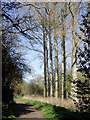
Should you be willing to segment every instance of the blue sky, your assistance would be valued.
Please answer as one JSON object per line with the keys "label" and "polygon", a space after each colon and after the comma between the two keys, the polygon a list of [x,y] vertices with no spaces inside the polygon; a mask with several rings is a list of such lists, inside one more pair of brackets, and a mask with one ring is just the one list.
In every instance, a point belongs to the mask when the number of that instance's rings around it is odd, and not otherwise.
{"label": "blue sky", "polygon": [[26,59],[27,63],[27,65],[29,65],[31,69],[31,75],[30,73],[26,73],[24,80],[26,81],[30,81],[29,80],[34,78],[36,75],[37,73],[37,75],[40,74],[43,76],[43,64],[42,67],[40,62],[43,60],[39,60],[36,52],[32,51],[28,51],[31,52],[23,57]]}
{"label": "blue sky", "polygon": [[[31,73],[26,73],[28,72],[24,73],[23,81],[24,80],[28,82],[32,79],[36,77],[38,75],[42,75],[43,77],[43,59],[40,59],[39,55],[40,57],[42,54],[32,50],[27,49],[32,47],[31,46],[29,42],[29,40],[24,37],[19,35],[18,38],[19,40],[20,38],[20,42],[16,44],[21,45],[23,45],[23,48],[22,46],[17,49],[17,52],[21,53],[23,59],[24,57],[25,61],[25,62],[28,67],[31,68]],[[38,44],[37,47],[38,48],[40,48],[43,52],[43,47]],[[26,48],[27,45],[28,48]]]}

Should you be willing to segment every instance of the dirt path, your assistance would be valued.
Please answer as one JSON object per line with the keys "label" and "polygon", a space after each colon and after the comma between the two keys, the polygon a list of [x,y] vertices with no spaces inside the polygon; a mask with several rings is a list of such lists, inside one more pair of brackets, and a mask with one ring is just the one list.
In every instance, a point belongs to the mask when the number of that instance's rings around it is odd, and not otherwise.
{"label": "dirt path", "polygon": [[41,120],[46,120],[44,116],[41,112],[41,111],[36,108],[35,106],[28,104],[26,104],[19,99],[16,99],[15,102],[17,103],[18,107],[18,117],[16,118],[35,118],[33,120],[36,118],[39,118]]}

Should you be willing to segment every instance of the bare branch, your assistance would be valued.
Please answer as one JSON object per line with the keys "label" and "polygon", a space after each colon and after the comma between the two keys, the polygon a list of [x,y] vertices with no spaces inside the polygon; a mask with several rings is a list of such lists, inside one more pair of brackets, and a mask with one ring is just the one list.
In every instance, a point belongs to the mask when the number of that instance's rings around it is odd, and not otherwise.
{"label": "bare branch", "polygon": [[78,41],[76,45],[77,46],[77,50],[79,46],[82,41],[82,40],[84,37],[86,33],[87,29],[86,28],[83,34],[82,32],[82,34]]}
{"label": "bare branch", "polygon": [[35,5],[31,3],[24,3],[18,0],[16,0],[16,1],[25,6],[28,5],[30,5],[38,9],[43,8],[47,7],[45,6],[50,2],[47,2],[44,6],[40,7]]}

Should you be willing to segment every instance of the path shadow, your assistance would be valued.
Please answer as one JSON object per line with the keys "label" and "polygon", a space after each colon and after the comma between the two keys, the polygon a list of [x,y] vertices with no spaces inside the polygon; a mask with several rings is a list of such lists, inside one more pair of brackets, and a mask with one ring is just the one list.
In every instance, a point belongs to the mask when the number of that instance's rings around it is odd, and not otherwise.
{"label": "path shadow", "polygon": [[[16,116],[16,118],[17,118],[22,115],[25,115],[32,112],[35,112],[35,108],[34,110],[33,107],[33,105],[23,103],[19,103],[13,102],[14,103],[10,103],[8,107],[8,109],[4,109],[6,110],[2,109],[3,112],[2,115],[7,117],[10,116]],[[6,119],[5,120],[7,119],[14,120],[12,117],[10,118],[3,118],[2,120]],[[31,106],[32,108],[30,108]]]}
{"label": "path shadow", "polygon": [[19,117],[21,115],[25,115],[29,113],[34,112],[35,111],[29,108],[34,105],[20,103],[13,103],[16,104],[12,107],[14,107],[13,110],[14,108],[14,113],[16,117]]}
{"label": "path shadow", "polygon": [[[38,114],[39,116],[40,114],[41,113],[37,114],[37,111],[39,111],[38,108],[37,108],[34,106],[30,104],[27,104],[26,102],[26,104],[20,101],[21,100],[17,100],[15,101],[9,105],[9,108],[6,112],[5,110],[6,114],[4,114],[6,115],[2,114],[7,117],[10,116],[12,117],[8,118],[4,118],[1,120],[5,120],[3,119],[8,120],[19,120],[24,119],[22,120],[26,119],[29,120],[30,119],[34,120],[35,119],[36,120],[36,118],[33,117],[36,117],[39,119],[37,120],[45,120],[43,119],[47,120],[41,116],[41,118],[38,118]],[[13,118],[14,115],[16,118]],[[35,116],[34,115],[35,112]]]}

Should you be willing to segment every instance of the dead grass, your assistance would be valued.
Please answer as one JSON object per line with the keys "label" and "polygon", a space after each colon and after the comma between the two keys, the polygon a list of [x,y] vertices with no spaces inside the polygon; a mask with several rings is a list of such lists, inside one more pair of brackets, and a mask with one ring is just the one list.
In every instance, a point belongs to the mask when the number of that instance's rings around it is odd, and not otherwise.
{"label": "dead grass", "polygon": [[51,98],[49,97],[45,98],[41,96],[37,96],[33,95],[31,96],[24,96],[23,98],[25,99],[37,101],[49,103],[53,105],[54,105],[66,108],[67,109],[69,109],[75,111],[76,108],[75,107],[74,102],[70,99],[63,100],[59,98],[57,99],[53,97]]}

